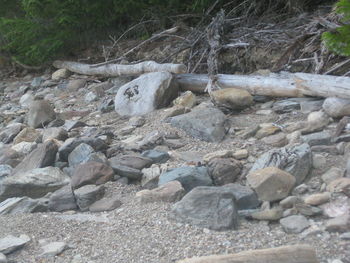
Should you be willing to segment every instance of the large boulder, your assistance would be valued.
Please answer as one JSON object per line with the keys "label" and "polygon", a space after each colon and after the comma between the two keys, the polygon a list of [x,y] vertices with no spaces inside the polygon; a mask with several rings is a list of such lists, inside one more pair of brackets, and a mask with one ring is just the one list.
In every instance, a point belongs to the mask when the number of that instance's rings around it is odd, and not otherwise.
{"label": "large boulder", "polygon": [[73,210],[77,209],[77,207],[75,199],[71,185],[67,185],[57,190],[50,195],[48,204],[50,211],[62,212],[63,211],[69,210]]}
{"label": "large boulder", "polygon": [[58,148],[57,144],[53,141],[48,141],[44,143],[39,145],[39,146],[23,159],[21,163],[17,165],[15,169],[13,171],[12,175],[21,174],[21,173],[29,171],[36,168],[41,168],[49,166],[53,166]]}
{"label": "large boulder", "polygon": [[245,90],[233,88],[229,88],[225,89],[222,89],[214,91],[210,94],[215,104],[220,107],[231,110],[241,110],[246,108],[252,105],[253,103],[253,98],[249,92]]}
{"label": "large boulder", "polygon": [[294,176],[295,176],[297,185],[301,184],[305,178],[308,174],[312,166],[312,155],[310,146],[307,144],[302,144],[289,147],[285,147],[278,149],[273,149],[265,153],[257,159],[250,171],[251,172],[262,169],[268,167],[276,167],[289,173]]}
{"label": "large boulder", "polygon": [[198,106],[191,111],[191,112],[181,115],[169,118],[169,123],[173,126],[181,129],[193,137],[198,139],[210,142],[218,142],[222,140],[225,136],[227,129],[227,120],[225,115],[218,109],[213,107],[207,106]]}
{"label": "large boulder", "polygon": [[201,227],[217,230],[224,230],[238,227],[238,215],[235,202],[235,198],[232,192],[222,187],[196,187],[181,200],[174,205],[172,210],[175,221],[178,221],[195,225]]}
{"label": "large boulder", "polygon": [[71,185],[73,189],[74,189],[90,184],[97,184],[95,185],[103,184],[113,179],[114,175],[114,173],[113,169],[109,166],[105,164],[97,162],[91,161],[93,162],[88,162],[77,166],[74,171],[72,178]]}
{"label": "large boulder", "polygon": [[69,184],[70,180],[69,176],[62,172],[59,168],[55,167],[47,167],[43,168],[39,168],[30,170],[24,172],[9,176],[5,178],[1,181],[0,188],[0,202],[8,198],[15,197],[27,196],[33,198],[38,198],[43,196],[50,192],[54,191],[60,188],[65,185]]}
{"label": "large boulder", "polygon": [[232,192],[232,193],[235,197],[237,208],[239,210],[244,210],[253,209],[257,208],[260,204],[260,202],[256,193],[248,186],[244,186],[237,183],[232,183],[222,186],[222,187]]}
{"label": "large boulder", "polygon": [[29,111],[27,115],[28,119],[28,125],[33,128],[38,128],[42,127],[52,121],[56,118],[56,114],[53,108],[48,101],[42,100],[36,100],[29,106]]}
{"label": "large boulder", "polygon": [[296,181],[295,177],[290,174],[275,167],[268,167],[263,169],[254,171],[247,175],[247,180],[248,184],[255,190],[258,196],[261,201],[277,201],[282,199],[288,196],[294,186]]}
{"label": "large boulder", "polygon": [[180,168],[175,168],[161,174],[159,178],[158,186],[161,186],[171,181],[179,181],[187,192],[198,186],[212,186],[212,180],[209,175],[207,167],[178,167]]}
{"label": "large boulder", "polygon": [[156,109],[166,106],[176,97],[179,87],[172,82],[172,74],[165,72],[154,72],[152,73],[145,74],[134,80],[122,86],[118,91],[115,97],[115,109],[117,113],[123,116],[134,116],[143,115],[153,111]]}
{"label": "large boulder", "polygon": [[350,100],[346,99],[332,97],[326,99],[323,104],[323,110],[330,116],[334,118],[339,118],[345,116],[350,116]]}
{"label": "large boulder", "polygon": [[86,211],[88,210],[90,205],[101,199],[104,195],[105,191],[105,187],[102,185],[97,186],[93,185],[86,185],[78,189],[74,190],[74,194],[78,206],[81,211]]}
{"label": "large boulder", "polygon": [[80,164],[86,163],[92,161],[104,163],[108,162],[107,161],[107,159],[103,153],[99,152],[96,153],[93,148],[90,145],[83,143],[78,146],[69,154],[68,158],[68,162],[70,167],[75,167]]}

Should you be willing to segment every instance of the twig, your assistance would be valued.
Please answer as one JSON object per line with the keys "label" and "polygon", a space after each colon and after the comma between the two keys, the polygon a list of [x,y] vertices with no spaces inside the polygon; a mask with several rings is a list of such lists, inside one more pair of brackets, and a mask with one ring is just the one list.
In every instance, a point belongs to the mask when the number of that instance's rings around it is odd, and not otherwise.
{"label": "twig", "polygon": [[174,27],[163,31],[159,33],[154,35],[148,39],[142,42],[128,51],[121,57],[111,60],[105,62],[92,65],[90,65],[91,68],[96,67],[97,67],[108,64],[113,63],[118,61],[124,57],[138,49],[144,45],[166,34],[172,34],[176,32],[179,28],[180,27]]}
{"label": "twig", "polygon": [[350,62],[350,59],[348,59],[340,63],[335,64],[331,69],[324,73],[326,75],[331,73],[337,70],[345,65]]}

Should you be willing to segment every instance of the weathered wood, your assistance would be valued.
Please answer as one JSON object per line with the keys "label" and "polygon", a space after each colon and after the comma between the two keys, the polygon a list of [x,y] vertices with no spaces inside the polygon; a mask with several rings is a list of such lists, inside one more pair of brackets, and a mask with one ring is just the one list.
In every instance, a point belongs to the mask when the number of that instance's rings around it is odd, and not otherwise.
{"label": "weathered wood", "polygon": [[247,251],[235,254],[221,255],[209,256],[186,259],[178,261],[178,263],[318,263],[315,251],[312,247],[305,245],[296,245],[294,246],[286,246],[277,248],[273,248],[260,250],[255,250]]}
{"label": "weathered wood", "polygon": [[[277,97],[302,97],[306,96],[325,97],[336,97],[350,99],[350,77],[340,77],[336,76],[301,73],[288,73],[284,72],[279,74],[273,73],[266,75],[229,75],[221,74],[217,75],[219,86],[223,88],[237,88],[246,90],[254,95],[261,95]],[[199,93],[204,93],[207,84],[209,80],[208,76],[204,75],[188,74],[179,74],[176,77],[181,89],[184,90],[188,90]]]}
{"label": "weathered wood", "polygon": [[64,68],[75,73],[86,75],[101,75],[107,77],[112,77],[124,75],[140,75],[145,73],[165,71],[177,74],[181,73],[185,73],[187,70],[186,66],[182,64],[169,64],[171,63],[163,64],[159,64],[153,61],[147,61],[136,64],[129,65],[113,64],[102,65],[97,67],[90,67],[90,65],[81,63],[65,61],[55,61],[53,64],[54,67],[59,68]]}

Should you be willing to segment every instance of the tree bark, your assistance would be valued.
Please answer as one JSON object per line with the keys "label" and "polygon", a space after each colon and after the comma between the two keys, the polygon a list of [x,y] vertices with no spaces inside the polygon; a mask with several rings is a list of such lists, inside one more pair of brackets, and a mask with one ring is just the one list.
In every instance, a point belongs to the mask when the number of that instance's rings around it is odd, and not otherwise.
{"label": "tree bark", "polygon": [[247,251],[235,254],[221,255],[200,257],[182,260],[178,261],[178,263],[318,263],[315,251],[312,247],[305,245],[296,245],[294,246],[287,246],[283,247],[258,250]]}
{"label": "tree bark", "polygon": [[182,64],[159,64],[153,61],[147,61],[136,64],[131,65],[113,64],[102,65],[97,67],[92,67],[88,64],[79,63],[75,62],[63,61],[55,61],[53,64],[54,67],[59,68],[64,68],[75,73],[86,75],[101,75],[107,77],[114,77],[124,75],[140,75],[145,73],[154,72],[165,71],[177,74],[181,73],[185,73],[187,70],[186,66]]}
{"label": "tree bark", "polygon": [[[303,73],[290,73],[284,72],[279,74],[273,73],[266,75],[229,75],[221,74],[217,75],[219,86],[223,88],[235,88],[247,90],[249,92],[253,95],[260,95],[278,97],[302,97],[306,96],[325,97],[336,97],[350,99],[350,77],[342,77],[326,75],[322,75]],[[207,84],[209,80],[208,76],[204,75],[188,74],[179,74],[176,77],[181,89],[184,90],[188,90],[199,93],[204,93]]]}

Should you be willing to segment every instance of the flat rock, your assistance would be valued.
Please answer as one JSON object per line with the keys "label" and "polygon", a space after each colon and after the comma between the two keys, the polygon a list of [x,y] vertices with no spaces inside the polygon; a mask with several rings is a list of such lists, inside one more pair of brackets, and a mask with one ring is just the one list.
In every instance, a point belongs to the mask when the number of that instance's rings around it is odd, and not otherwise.
{"label": "flat rock", "polygon": [[59,168],[55,167],[47,167],[43,168],[39,168],[20,173],[6,177],[1,183],[0,194],[0,202],[8,198],[15,197],[27,196],[33,198],[38,198],[43,196],[48,193],[56,190],[66,185],[70,182],[69,176],[62,172]]}
{"label": "flat rock", "polygon": [[262,140],[265,144],[270,145],[274,147],[282,147],[289,143],[288,142],[286,135],[283,133],[281,132],[279,133],[265,137]]}
{"label": "flat rock", "polygon": [[76,198],[76,201],[78,206],[81,211],[86,211],[90,208],[88,207],[97,201],[101,199],[104,195],[105,191],[105,187],[102,185],[97,186],[93,185],[86,185],[74,190],[74,194]]}
{"label": "flat rock", "polygon": [[77,166],[74,170],[71,183],[72,188],[75,189],[85,185],[91,184],[95,184],[98,185],[103,184],[113,179],[114,175],[114,173],[113,169],[109,166],[105,164],[97,162],[92,161]]}
{"label": "flat rock", "polygon": [[147,150],[142,153],[142,156],[147,158],[152,159],[153,163],[164,163],[168,161],[170,159],[170,155],[166,152],[155,150]]}
{"label": "flat rock", "polygon": [[45,142],[49,140],[55,139],[60,141],[64,141],[68,138],[68,134],[66,130],[60,127],[52,127],[44,129],[42,139],[43,142]]}
{"label": "flat rock", "polygon": [[0,215],[12,215],[28,213],[45,212],[49,211],[48,210],[48,199],[44,197],[45,198],[34,199],[27,197],[12,197],[14,198],[9,198],[4,201],[0,203]]}
{"label": "flat rock", "polygon": [[0,240],[0,253],[2,253],[6,255],[11,253],[21,248],[30,241],[30,238],[26,235],[21,235],[20,237],[16,237],[11,235],[9,235],[1,239]]}
{"label": "flat rock", "polygon": [[112,163],[114,162],[109,162],[110,165],[113,170],[116,174],[120,176],[125,177],[132,180],[139,180],[141,179],[143,174],[142,173],[140,170],[136,169],[130,167],[117,164]]}
{"label": "flat rock", "polygon": [[36,130],[30,127],[26,127],[19,132],[15,138],[14,137],[13,143],[16,144],[23,142],[33,142],[37,141],[41,134]]}
{"label": "flat rock", "polygon": [[222,187],[205,187],[197,187],[183,197],[183,199],[175,204],[172,209],[173,216],[176,221],[187,223],[201,227],[217,230],[221,230],[234,229],[238,227],[238,215],[235,202],[235,198],[232,192]]}
{"label": "flat rock", "polygon": [[148,189],[140,191],[136,193],[136,198],[139,202],[143,203],[160,202],[176,202],[180,200],[185,195],[185,191],[180,182],[176,181],[172,181],[149,191]]}
{"label": "flat rock", "polygon": [[118,198],[114,197],[110,198],[103,198],[95,202],[91,205],[89,207],[89,211],[92,212],[98,212],[109,211],[114,210],[118,208],[122,205],[122,203]]}
{"label": "flat rock", "polygon": [[343,177],[344,171],[341,169],[337,167],[332,167],[324,173],[321,177],[323,182],[327,184],[335,180]]}
{"label": "flat rock", "polygon": [[334,118],[339,118],[345,116],[349,116],[350,114],[350,100],[340,98],[336,98],[332,97],[333,98],[327,98],[324,102],[322,107],[325,112],[330,116]]}
{"label": "flat rock", "polygon": [[132,81],[120,87],[115,97],[114,103],[116,112],[122,116],[137,116],[146,114],[167,105],[176,97],[179,87],[172,82],[172,74],[165,72],[154,72],[152,73],[144,74]]}
{"label": "flat rock", "polygon": [[331,199],[331,194],[329,192],[325,192],[323,193],[319,193],[310,195],[304,198],[304,200],[305,204],[310,205],[316,206],[321,205],[327,202]]}
{"label": "flat rock", "polygon": [[79,207],[77,207],[75,199],[71,185],[67,185],[52,193],[49,198],[49,204],[48,204],[50,211],[63,212],[61,211],[71,210],[75,210]]}
{"label": "flat rock", "polygon": [[53,242],[43,246],[42,248],[43,252],[40,256],[45,257],[53,257],[60,254],[61,253],[66,249],[67,245],[65,242]]}
{"label": "flat rock", "polygon": [[288,217],[280,219],[280,224],[281,224],[285,232],[291,234],[296,234],[300,233],[310,225],[306,217],[305,217],[301,215],[293,215]]}
{"label": "flat rock", "polygon": [[209,173],[212,179],[214,184],[218,186],[227,184],[235,182],[241,173],[242,168],[242,164],[238,161],[232,158],[216,158],[214,159],[210,159],[212,160],[208,163]]}
{"label": "flat rock", "polygon": [[5,129],[0,130],[0,142],[7,144],[12,142],[15,137],[19,134],[22,129],[23,129],[24,125],[20,123],[9,124]]}
{"label": "flat rock", "polygon": [[273,149],[265,153],[258,158],[254,164],[250,171],[251,172],[267,167],[276,167],[289,173],[293,175],[296,179],[296,184],[298,185],[302,183],[305,178],[308,174],[312,166],[312,156],[310,146],[307,144],[301,144],[301,145],[279,148],[281,149]]}
{"label": "flat rock", "polygon": [[257,220],[272,221],[276,221],[282,218],[283,214],[283,210],[280,208],[272,208],[274,209],[270,209],[258,211],[251,214],[251,216],[252,218]]}
{"label": "flat rock", "polygon": [[291,112],[296,110],[300,110],[300,102],[295,101],[291,100],[281,100],[274,103],[272,108],[275,112],[280,114],[285,113]]}
{"label": "flat rock", "polygon": [[189,167],[183,167],[175,168],[161,174],[159,178],[158,186],[161,186],[171,181],[179,181],[187,192],[198,186],[212,186],[212,180],[209,175],[207,167],[193,167],[187,166]]}
{"label": "flat rock", "polygon": [[307,135],[301,136],[301,138],[302,142],[307,143],[311,146],[320,145],[327,145],[331,144],[331,141],[332,137],[330,133],[326,131],[321,131],[323,132],[312,133]]}
{"label": "flat rock", "polygon": [[218,107],[222,107],[226,109],[235,110],[241,110],[246,108],[252,105],[253,103],[253,98],[248,91],[240,89],[232,88],[225,88],[227,89],[222,89],[214,91],[210,94],[214,102]]}
{"label": "flat rock", "polygon": [[38,147],[34,150],[22,160],[20,164],[17,165],[13,171],[12,175],[15,175],[23,173],[33,169],[40,168],[48,167],[49,166],[53,166],[55,161],[56,155],[58,148],[57,144],[53,141],[48,141],[46,142],[38,145]]}
{"label": "flat rock", "polygon": [[52,121],[56,118],[56,114],[53,108],[48,101],[42,100],[36,100],[30,105],[29,110],[27,115],[28,121],[28,125],[33,128],[40,128]]}
{"label": "flat rock", "polygon": [[330,232],[340,232],[342,233],[350,231],[350,214],[346,214],[329,220],[326,223],[326,230]]}
{"label": "flat rock", "polygon": [[137,155],[122,155],[124,156],[114,157],[110,159],[109,158],[109,163],[115,165],[126,166],[134,169],[141,170],[144,168],[147,168],[151,166],[153,162],[153,160],[149,158]]}
{"label": "flat rock", "polygon": [[306,101],[300,102],[301,110],[301,112],[306,113],[308,113],[321,110],[324,102],[324,100],[317,100],[313,101]]}
{"label": "flat rock", "polygon": [[247,181],[250,186],[255,190],[258,196],[261,201],[277,201],[287,197],[292,190],[294,186],[296,181],[295,177],[290,174],[275,167],[268,167],[263,169],[254,171],[249,173],[247,177]]}
{"label": "flat rock", "polygon": [[211,107],[202,107],[196,106],[191,112],[181,115],[170,118],[169,119],[170,124],[175,127],[183,130],[190,135],[195,138],[206,141],[211,142],[217,142],[221,141],[224,137],[226,133],[227,120],[225,115],[218,109]]}

